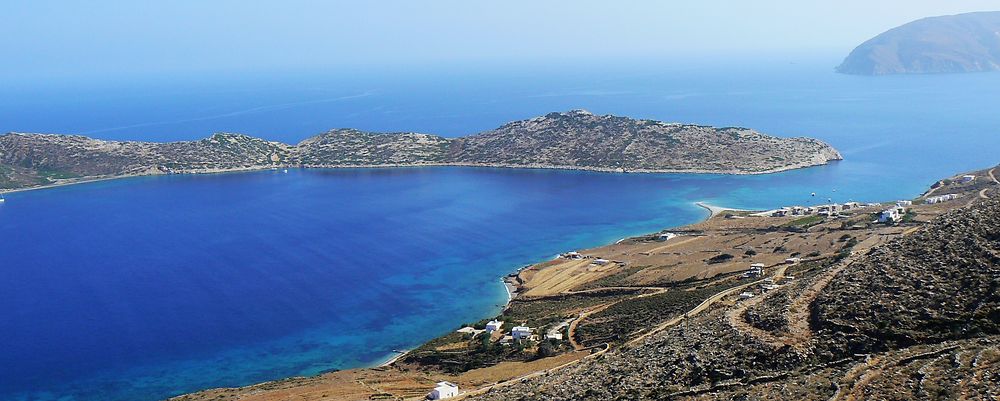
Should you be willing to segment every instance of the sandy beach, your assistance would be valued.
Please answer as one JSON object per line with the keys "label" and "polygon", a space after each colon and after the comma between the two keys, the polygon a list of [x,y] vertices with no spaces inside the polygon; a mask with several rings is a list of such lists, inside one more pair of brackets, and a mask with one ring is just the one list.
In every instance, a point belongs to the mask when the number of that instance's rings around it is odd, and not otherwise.
{"label": "sandy beach", "polygon": [[714,217],[726,211],[742,212],[749,211],[743,209],[729,208],[713,205],[703,202],[696,202],[695,204],[698,206],[708,210],[710,214],[709,218]]}

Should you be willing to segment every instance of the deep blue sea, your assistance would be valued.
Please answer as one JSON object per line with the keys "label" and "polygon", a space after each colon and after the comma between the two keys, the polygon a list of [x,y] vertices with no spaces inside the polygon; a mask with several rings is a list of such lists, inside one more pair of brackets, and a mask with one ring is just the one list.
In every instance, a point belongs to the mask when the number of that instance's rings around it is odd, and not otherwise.
{"label": "deep blue sea", "polygon": [[332,127],[387,131],[415,131],[457,136],[493,128],[507,121],[576,108],[635,117],[724,126],[747,126],[778,136],[815,136],[839,148],[847,159],[831,165],[763,176],[633,174],[447,167],[434,168],[311,170],[133,178],[10,194],[0,208],[0,400],[153,400],[210,387],[244,385],[267,380],[377,364],[392,354],[497,312],[507,296],[499,278],[519,267],[569,250],[600,245],[623,237],[698,221],[708,213],[692,204],[699,200],[732,207],[761,208],[833,200],[877,201],[916,196],[938,178],[999,163],[1000,74],[860,77],[832,74],[837,58],[731,64],[496,68],[292,74],[254,77],[174,77],[140,80],[0,84],[0,131],[75,133],[104,138],[160,141],[201,138],[217,131],[240,132],[293,143]]}

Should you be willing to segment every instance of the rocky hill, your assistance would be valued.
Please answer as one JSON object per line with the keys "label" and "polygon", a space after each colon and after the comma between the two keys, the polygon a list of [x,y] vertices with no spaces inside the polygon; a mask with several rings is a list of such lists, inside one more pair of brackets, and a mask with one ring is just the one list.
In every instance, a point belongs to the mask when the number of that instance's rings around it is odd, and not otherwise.
{"label": "rocky hill", "polygon": [[608,171],[668,172],[765,173],[824,164],[842,158],[837,151],[825,143],[810,138],[777,138],[742,128],[717,128],[669,123],[606,115],[600,116],[578,110],[509,123],[494,130],[456,139],[417,133],[375,133],[349,129],[336,129],[305,140],[297,145],[289,145],[237,134],[217,134],[199,141],[160,143],[106,141],[77,136],[11,133],[0,137],[0,189],[12,189],[101,177],[182,172],[209,172],[289,166],[318,167],[450,165],[584,169]]}
{"label": "rocky hill", "polygon": [[926,18],[894,28],[867,41],[855,48],[836,70],[842,73],[868,75],[976,72],[1000,70],[1000,12],[978,12],[964,14]]}
{"label": "rocky hill", "polygon": [[336,129],[308,139],[300,143],[297,148],[303,165],[314,167],[322,166],[371,165],[375,166],[393,165],[433,164],[446,162],[450,140],[438,136],[416,133],[375,133],[349,129]]}
{"label": "rocky hill", "polygon": [[48,184],[60,180],[69,180],[81,178],[170,173],[175,172],[203,172],[259,168],[290,163],[295,149],[290,146],[244,135],[222,133],[197,141],[162,143],[106,141],[81,136],[9,133],[0,137],[0,177],[0,187],[14,188]]}
{"label": "rocky hill", "polygon": [[842,158],[833,148],[818,140],[806,138],[777,138],[743,128],[718,128],[645,120],[609,115],[596,115],[580,109],[563,113],[552,113],[536,118],[508,123],[494,130],[455,140],[451,148],[450,160],[460,163],[577,168],[624,171],[674,171],[744,173],[768,172],[823,164]]}
{"label": "rocky hill", "polygon": [[671,399],[756,400],[779,399],[816,400],[869,399],[996,399],[1000,394],[1000,219],[1000,200],[975,200],[969,208],[959,207],[938,217],[914,232],[828,267],[799,270],[794,280],[757,301],[732,301],[633,343],[570,367],[504,386],[499,386],[471,399],[494,400],[606,400]]}

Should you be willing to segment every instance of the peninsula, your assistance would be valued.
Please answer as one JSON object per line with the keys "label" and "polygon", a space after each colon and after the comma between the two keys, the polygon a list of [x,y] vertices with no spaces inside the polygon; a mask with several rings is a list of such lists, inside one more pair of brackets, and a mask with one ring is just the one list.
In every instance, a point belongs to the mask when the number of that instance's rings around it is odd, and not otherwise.
{"label": "peninsula", "polygon": [[1000,71],[1000,11],[961,14],[920,19],[892,29],[876,36],[855,48],[837,68],[838,72],[849,74],[868,75],[944,73]]}
{"label": "peninsula", "polygon": [[171,401],[245,400],[423,400],[427,394],[466,400],[714,400],[991,399],[996,395],[1000,348],[1000,272],[997,263],[1000,240],[1000,184],[996,167],[943,179],[916,199],[879,203],[848,203],[785,208],[764,212],[725,210],[703,222],[628,239],[600,247],[569,252],[510,274],[506,280],[518,291],[501,314],[465,325],[377,368],[345,370],[309,377],[297,377],[243,387],[214,389],[175,397]]}
{"label": "peninsula", "polygon": [[72,135],[10,133],[0,136],[0,190],[11,190],[125,176],[183,173],[205,173],[290,167],[323,168],[339,167],[468,166],[575,169],[620,172],[655,172],[761,174],[819,165],[842,159],[838,151],[822,141],[809,138],[782,138],[763,134],[747,128],[723,128],[645,120],[573,110],[509,123],[493,130],[456,138],[417,133],[376,133],[350,129],[335,129],[291,145],[234,133],[219,133],[198,141],[161,143],[102,140]]}

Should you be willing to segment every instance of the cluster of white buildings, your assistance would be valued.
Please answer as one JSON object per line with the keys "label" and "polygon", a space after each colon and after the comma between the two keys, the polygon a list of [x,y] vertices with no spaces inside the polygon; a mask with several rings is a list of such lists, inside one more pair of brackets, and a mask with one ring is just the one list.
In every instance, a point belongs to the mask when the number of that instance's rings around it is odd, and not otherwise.
{"label": "cluster of white buildings", "polygon": [[858,202],[848,202],[841,204],[835,204],[820,205],[813,207],[793,206],[777,209],[770,212],[770,217],[803,216],[816,214],[823,216],[833,216],[843,211],[847,211],[866,206]]}
{"label": "cluster of white buildings", "polygon": [[[580,260],[592,258],[594,257],[590,256],[586,256],[575,251],[565,253],[561,254],[558,256],[563,259]],[[602,266],[607,265],[613,261],[598,257],[594,258],[591,264]]]}
{"label": "cluster of white buildings", "polygon": [[[506,335],[501,341],[503,344],[513,340],[521,340],[534,339],[532,328],[525,326],[514,326],[507,337]],[[504,324],[504,321],[492,320],[486,324],[486,331],[492,335],[495,332],[501,331]]]}
{"label": "cluster of white buildings", "polygon": [[[765,293],[769,291],[775,290],[782,287],[771,278],[765,278],[760,285],[760,292]],[[739,294],[739,300],[745,300],[753,298],[757,295],[754,289],[750,289]],[[788,281],[795,279],[793,276],[785,276],[783,280]]]}
{"label": "cluster of white buildings", "polygon": [[945,195],[941,195],[937,196],[929,197],[925,199],[925,203],[930,204],[934,204],[952,200],[957,198],[961,195],[957,194],[949,194]]}

